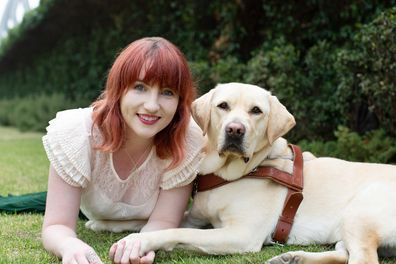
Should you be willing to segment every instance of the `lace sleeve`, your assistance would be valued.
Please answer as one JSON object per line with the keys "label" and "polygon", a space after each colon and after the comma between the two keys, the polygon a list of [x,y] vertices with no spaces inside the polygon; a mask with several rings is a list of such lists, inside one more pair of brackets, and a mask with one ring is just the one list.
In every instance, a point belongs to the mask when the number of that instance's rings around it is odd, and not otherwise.
{"label": "lace sleeve", "polygon": [[89,139],[92,121],[91,120],[92,108],[86,108],[84,109],[76,109],[64,111],[57,113],[56,118],[50,121],[47,129],[47,133],[43,138],[43,144],[49,160],[56,171],[63,180],[69,184],[76,187],[86,187],[87,183],[90,179],[91,173],[91,158],[91,145]]}

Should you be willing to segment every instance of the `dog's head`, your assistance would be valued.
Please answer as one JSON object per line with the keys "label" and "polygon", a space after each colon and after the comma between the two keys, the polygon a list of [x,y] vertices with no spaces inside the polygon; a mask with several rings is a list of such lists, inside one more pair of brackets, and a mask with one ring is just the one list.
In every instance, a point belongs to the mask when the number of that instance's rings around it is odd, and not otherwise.
{"label": "dog's head", "polygon": [[282,136],[290,130],[295,124],[294,118],[280,102],[276,97],[271,95],[269,91],[254,85],[239,83],[228,83],[224,84],[220,84],[193,102],[193,116],[195,120],[201,128],[208,136],[210,148],[217,150],[220,156],[232,156],[243,159],[247,163],[254,153],[270,145],[278,138]]}

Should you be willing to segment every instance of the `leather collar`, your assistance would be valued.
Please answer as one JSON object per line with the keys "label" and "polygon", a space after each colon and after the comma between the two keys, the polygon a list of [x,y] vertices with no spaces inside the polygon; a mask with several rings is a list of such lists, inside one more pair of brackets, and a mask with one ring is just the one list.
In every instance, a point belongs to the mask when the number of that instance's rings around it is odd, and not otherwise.
{"label": "leather collar", "polygon": [[[292,226],[295,215],[303,198],[302,189],[303,191],[303,159],[301,149],[295,145],[289,144],[288,147],[290,147],[294,155],[293,170],[292,174],[282,171],[272,167],[264,166],[258,167],[246,175],[245,175],[235,181],[246,178],[269,179],[288,188],[288,192],[284,204],[282,212],[278,220],[273,236],[273,240],[282,243],[286,242]],[[227,181],[220,177],[213,174],[202,175],[198,175],[195,182],[195,192],[201,192],[213,189],[234,181]]]}

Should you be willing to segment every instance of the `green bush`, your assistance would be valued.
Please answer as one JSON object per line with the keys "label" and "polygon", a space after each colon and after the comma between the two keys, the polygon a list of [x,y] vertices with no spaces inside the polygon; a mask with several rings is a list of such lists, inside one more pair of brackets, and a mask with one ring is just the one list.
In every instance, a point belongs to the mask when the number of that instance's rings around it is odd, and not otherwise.
{"label": "green bush", "polygon": [[294,116],[297,122],[296,128],[290,133],[289,137],[295,141],[301,139],[330,139],[334,137],[332,131],[336,130],[337,125],[345,123],[345,119],[340,114],[340,107],[336,96],[337,86],[337,79],[335,78],[337,71],[334,64],[336,60],[336,49],[329,43],[325,41],[320,41],[306,52],[304,56],[298,51],[294,45],[285,41],[286,40],[282,38],[272,43],[266,43],[252,58],[248,63],[244,77],[246,82],[253,83],[269,90],[283,103]]}
{"label": "green bush", "polygon": [[353,161],[380,163],[389,163],[396,164],[396,139],[388,136],[386,134],[383,129],[374,130],[363,135],[350,131],[347,127],[339,126],[335,133],[336,140],[324,142],[325,141],[315,141],[309,142],[305,140],[300,141],[299,144],[303,150],[311,151],[315,156],[328,156]]}
{"label": "green bush", "polygon": [[305,103],[306,97],[302,100],[302,95],[305,94],[305,89],[302,88],[304,76],[299,64],[300,58],[300,54],[293,44],[287,43],[285,39],[281,38],[273,42],[266,43],[253,55],[252,59],[248,61],[244,78],[247,83],[256,84],[272,92],[287,108],[293,115],[297,121],[297,126],[288,134],[289,140],[296,141],[304,135],[307,138],[311,138],[313,134],[305,131],[305,128],[310,129],[303,125],[304,120],[309,121],[304,117],[306,108]]}
{"label": "green bush", "polygon": [[292,140],[309,139],[307,140],[324,139],[330,140],[334,138],[334,132],[339,125],[346,125],[354,131],[361,133],[381,127],[389,134],[396,135],[396,123],[394,119],[396,113],[396,7],[381,14],[371,23],[362,27],[357,33],[351,36],[351,42],[341,47],[327,40],[319,40],[309,48],[304,51],[282,37],[274,41],[266,42],[248,61],[244,78],[246,82],[257,84],[269,90],[279,98],[296,118],[298,126],[288,135]]}
{"label": "green bush", "polygon": [[380,126],[392,135],[396,135],[396,122],[395,122],[396,110],[396,7],[381,14],[371,23],[362,27],[362,28],[354,37],[351,47],[342,51],[338,55],[338,61],[340,69],[339,75],[340,83],[338,93],[339,98],[343,101],[343,114],[349,117],[349,126],[352,127],[358,122],[358,117],[359,105],[364,104],[368,106],[370,111],[375,113],[379,120]]}
{"label": "green bush", "polygon": [[11,113],[14,107],[17,100],[18,99],[6,100],[2,99],[4,100],[0,100],[0,124],[4,126],[10,126],[12,125],[12,121],[10,117],[10,113]]}
{"label": "green bush", "polygon": [[211,67],[211,71],[209,77],[214,83],[240,82],[244,81],[243,80],[243,75],[245,71],[245,65],[240,62],[236,57],[230,56],[225,57],[219,60]]}
{"label": "green bush", "polygon": [[0,110],[0,120],[1,124],[16,127],[22,131],[39,131],[43,132],[48,125],[48,121],[54,118],[56,113],[59,111],[72,108],[89,106],[89,102],[83,101],[85,100],[72,101],[68,99],[62,94],[56,94],[48,95],[40,94],[42,95],[37,95],[20,98],[15,98],[11,100],[0,100],[0,109],[7,109],[6,111]]}
{"label": "green bush", "polygon": [[[316,140],[332,140],[338,125],[345,125],[354,131],[363,132],[370,129],[358,129],[358,114],[362,105],[377,115],[382,129],[395,135],[395,123],[392,118],[395,114],[395,54],[395,11],[381,12],[396,4],[396,0],[384,1],[342,1],[328,2],[309,0],[297,4],[293,1],[225,1],[221,0],[185,1],[147,1],[113,0],[90,1],[42,0],[39,8],[27,14],[21,24],[11,31],[9,37],[2,41],[0,49],[0,98],[13,100],[27,96],[58,93],[63,94],[68,101],[84,100],[90,102],[98,96],[103,88],[107,71],[120,49],[135,39],[145,36],[159,35],[167,38],[180,47],[189,60],[200,94],[206,92],[220,82],[241,81],[260,85],[274,93],[296,118],[298,124],[289,136],[294,142],[301,139]],[[0,109],[0,123],[5,124],[16,122],[15,115],[12,119]],[[31,127],[28,119],[18,126]],[[26,111],[27,106],[18,106],[20,112]],[[377,15],[377,20],[367,25]]]}
{"label": "green bush", "polygon": [[216,83],[210,78],[209,77],[211,74],[211,66],[210,66],[208,61],[192,61],[194,62],[189,62],[189,65],[191,69],[198,92],[198,96],[203,94],[207,92],[214,87]]}
{"label": "green bush", "polygon": [[198,87],[199,96],[207,92],[211,89],[215,87],[218,83],[237,82],[244,82],[243,76],[245,71],[245,65],[240,62],[237,58],[232,56],[229,56],[224,58],[220,59],[215,63],[211,64],[207,62],[203,61],[194,62],[190,62],[190,66],[194,76],[196,82]]}
{"label": "green bush", "polygon": [[[38,94],[46,94],[61,93],[65,95],[68,100],[75,100],[81,98],[91,101],[98,97],[103,88],[107,71],[116,54],[115,50],[122,49],[113,41],[117,34],[113,32],[107,32],[100,30],[93,30],[90,35],[78,38],[65,40],[47,54],[38,55],[34,64],[21,66],[0,76],[0,97],[4,98],[8,98],[28,96]],[[92,40],[83,45],[80,44],[88,38]],[[1,87],[8,87],[11,89],[1,89]]]}

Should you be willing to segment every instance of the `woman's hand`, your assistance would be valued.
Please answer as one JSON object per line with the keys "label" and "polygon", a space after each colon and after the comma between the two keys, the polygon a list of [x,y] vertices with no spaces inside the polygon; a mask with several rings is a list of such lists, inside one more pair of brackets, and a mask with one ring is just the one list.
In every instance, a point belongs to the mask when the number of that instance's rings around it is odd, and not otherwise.
{"label": "woman's hand", "polygon": [[76,238],[69,238],[62,244],[62,264],[104,264],[94,250],[89,246],[80,240]]}
{"label": "woman's hand", "polygon": [[110,249],[109,254],[110,259],[115,263],[118,264],[150,264],[154,262],[155,255],[155,251],[150,251],[146,253],[141,257],[139,253],[140,249],[140,241],[138,240],[127,239],[123,239],[115,243],[114,243]]}
{"label": "woman's hand", "polygon": [[153,250],[160,249],[164,241],[159,241],[157,240],[154,232],[147,232],[150,231],[161,230],[178,227],[184,214],[192,188],[192,184],[190,184],[185,186],[168,190],[161,190],[155,207],[146,225],[142,228],[141,233],[132,233],[111,246],[109,253],[110,258],[114,263],[121,264],[127,263],[132,264],[150,264],[154,262],[155,254]]}

